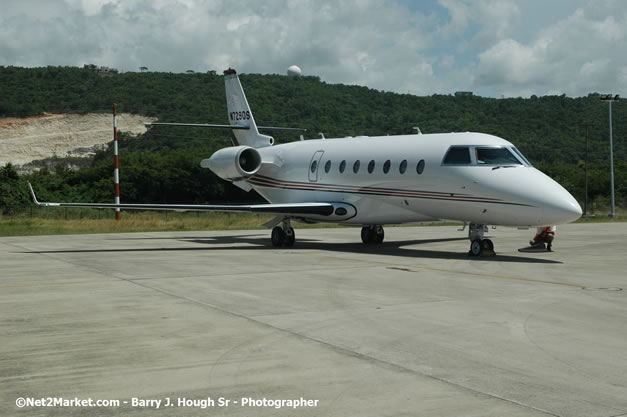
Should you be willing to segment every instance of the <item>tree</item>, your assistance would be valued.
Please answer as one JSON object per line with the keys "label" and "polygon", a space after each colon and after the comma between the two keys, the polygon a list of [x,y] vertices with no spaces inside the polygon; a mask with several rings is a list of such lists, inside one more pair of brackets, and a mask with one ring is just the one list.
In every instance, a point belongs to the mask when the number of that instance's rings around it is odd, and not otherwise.
{"label": "tree", "polygon": [[21,207],[25,206],[28,202],[27,193],[23,186],[20,185],[19,176],[13,165],[9,163],[2,167],[0,167],[0,211],[4,214],[11,214]]}
{"label": "tree", "polygon": [[[578,120],[591,120],[589,157],[591,192],[601,197],[609,195],[609,187],[605,185],[607,173],[608,133],[606,107],[593,95],[587,97],[543,96],[529,98],[496,99],[476,96],[461,97],[439,94],[423,97],[379,91],[362,86],[332,85],[310,76],[296,78],[277,75],[240,74],[241,80],[258,124],[308,128],[306,138],[317,137],[317,132],[324,132],[327,137],[367,135],[410,134],[413,126],[419,126],[423,133],[459,131],[478,131],[500,136],[514,143],[532,162],[562,183],[579,199],[583,199],[583,169],[578,165],[585,153],[585,139],[578,130]],[[206,73],[183,74],[148,72],[148,67],[139,67],[143,74],[130,72],[103,77],[87,69],[67,67],[24,68],[0,66],[0,116],[23,117],[49,112],[72,112],[109,111],[112,102],[120,103],[117,110],[156,116],[162,122],[227,123],[223,78],[211,70]],[[230,133],[225,131],[163,127],[151,130],[138,137],[120,134],[120,155],[122,186],[136,202],[150,202],[152,198],[171,198],[183,202],[251,201],[251,197],[198,166],[200,160],[208,157],[218,148],[230,145]],[[112,182],[112,147],[96,154],[91,166],[78,172],[50,170],[24,177],[46,185],[50,197],[77,197],[84,202],[114,195],[106,189]],[[614,102],[615,160],[615,177],[617,201],[627,198],[625,188],[627,144],[623,139],[627,128],[626,102]],[[281,131],[272,133],[277,144],[298,140],[297,134]],[[21,177],[17,186],[25,187]]]}

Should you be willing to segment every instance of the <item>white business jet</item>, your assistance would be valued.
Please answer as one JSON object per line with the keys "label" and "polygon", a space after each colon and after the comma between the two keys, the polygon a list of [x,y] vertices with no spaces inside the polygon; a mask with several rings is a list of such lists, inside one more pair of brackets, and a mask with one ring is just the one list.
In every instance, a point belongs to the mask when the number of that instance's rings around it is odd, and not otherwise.
{"label": "white business jet", "polygon": [[362,226],[361,238],[364,243],[381,243],[385,237],[382,225],[431,221],[442,219],[464,222],[469,225],[470,254],[476,256],[494,249],[493,243],[483,237],[488,225],[501,225],[519,227],[562,224],[577,220],[583,214],[580,205],[562,186],[532,166],[513,144],[496,136],[473,132],[304,140],[273,146],[274,138],[258,133],[264,129],[282,129],[257,126],[235,69],[224,70],[229,125],[170,123],[151,123],[157,125],[226,128],[233,130],[233,146],[221,149],[200,163],[202,167],[211,169],[216,175],[247,191],[255,189],[269,204],[238,205],[107,204],[103,203],[39,203],[30,187],[34,202],[43,206],[111,208],[149,210],[251,212],[277,214],[276,218],[264,226],[272,228],[271,241],[275,247],[294,245],[296,235],[290,221],[309,223],[320,222]]}

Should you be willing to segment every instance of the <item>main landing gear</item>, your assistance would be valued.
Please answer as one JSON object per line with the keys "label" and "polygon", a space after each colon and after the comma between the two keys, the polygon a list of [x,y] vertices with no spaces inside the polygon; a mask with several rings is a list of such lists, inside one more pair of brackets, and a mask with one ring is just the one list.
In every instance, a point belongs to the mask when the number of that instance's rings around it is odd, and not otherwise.
{"label": "main landing gear", "polygon": [[370,225],[362,227],[361,232],[361,239],[364,244],[379,244],[383,242],[384,238],[384,228],[380,225]]}
{"label": "main landing gear", "polygon": [[484,239],[484,232],[487,231],[487,225],[481,224],[475,224],[471,223],[469,226],[469,238],[471,242],[470,248],[469,255],[477,257],[482,256],[493,256],[495,255],[493,242],[489,239]]}
{"label": "main landing gear", "polygon": [[272,245],[275,247],[279,247],[283,246],[288,247],[292,247],[295,242],[295,233],[293,228],[290,223],[289,218],[283,221],[283,226],[277,226],[272,229],[271,237]]}

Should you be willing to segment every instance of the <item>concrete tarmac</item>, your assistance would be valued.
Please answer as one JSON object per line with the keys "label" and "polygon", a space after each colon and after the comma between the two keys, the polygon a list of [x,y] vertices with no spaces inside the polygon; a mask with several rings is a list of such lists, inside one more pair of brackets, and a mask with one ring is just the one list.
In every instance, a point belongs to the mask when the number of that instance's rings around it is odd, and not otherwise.
{"label": "concrete tarmac", "polygon": [[[276,250],[269,244],[269,231],[144,233],[0,238],[0,416],[151,416],[155,415],[194,416],[551,416],[596,417],[627,416],[627,223],[559,225],[553,253],[519,253],[534,231],[499,228],[488,233],[495,244],[495,258],[469,258],[467,234],[452,227],[386,227],[386,241],[381,245],[363,246],[358,228],[298,229],[296,247]],[[15,406],[19,397],[41,399],[117,400],[120,406],[74,407]],[[272,400],[302,399],[313,401],[298,408]],[[251,408],[248,397],[258,401]]]}

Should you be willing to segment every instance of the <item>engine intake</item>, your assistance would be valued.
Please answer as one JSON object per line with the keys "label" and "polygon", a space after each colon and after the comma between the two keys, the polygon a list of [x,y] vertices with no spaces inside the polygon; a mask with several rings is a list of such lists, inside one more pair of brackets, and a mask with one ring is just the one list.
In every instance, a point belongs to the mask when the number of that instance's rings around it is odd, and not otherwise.
{"label": "engine intake", "polygon": [[224,148],[217,151],[209,158],[201,161],[201,167],[210,169],[218,176],[226,180],[232,181],[250,177],[256,173],[261,168],[262,160],[260,153],[254,148],[247,146],[232,147]]}

